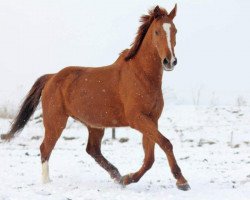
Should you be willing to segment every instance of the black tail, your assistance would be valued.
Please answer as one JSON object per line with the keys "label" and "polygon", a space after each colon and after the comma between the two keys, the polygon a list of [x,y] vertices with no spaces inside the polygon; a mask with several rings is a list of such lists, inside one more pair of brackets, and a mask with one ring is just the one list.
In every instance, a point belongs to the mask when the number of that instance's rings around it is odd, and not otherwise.
{"label": "black tail", "polygon": [[11,127],[10,131],[6,134],[1,135],[1,139],[4,140],[8,140],[12,139],[15,135],[17,133],[21,131],[27,123],[28,121],[35,111],[39,103],[42,91],[46,83],[51,77],[53,75],[45,75],[41,77],[34,83],[34,84],[29,92],[21,106],[20,110],[17,115],[12,124]]}

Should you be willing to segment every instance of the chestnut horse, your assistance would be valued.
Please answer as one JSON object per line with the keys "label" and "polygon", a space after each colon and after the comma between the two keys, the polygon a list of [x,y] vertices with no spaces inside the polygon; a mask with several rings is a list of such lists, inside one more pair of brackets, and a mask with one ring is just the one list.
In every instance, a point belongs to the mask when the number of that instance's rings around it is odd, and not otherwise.
{"label": "chestnut horse", "polygon": [[[179,189],[186,190],[190,188],[177,163],[173,151],[173,147],[169,140],[158,131],[158,120],[161,115],[163,107],[162,82],[163,70],[171,71],[177,63],[174,51],[176,43],[175,39],[177,31],[173,22],[177,9],[175,4],[174,9],[169,13],[164,9],[157,6],[153,9],[149,11],[148,15],[144,15],[140,18],[142,23],[138,30],[137,35],[130,49],[124,50],[113,64],[108,66],[95,68],[87,67],[67,67],[55,74],[48,74],[41,77],[36,81],[22,105],[20,110],[11,127],[10,131],[6,134],[1,136],[2,139],[9,140],[18,132],[22,130],[34,112],[41,98],[43,113],[43,121],[45,129],[45,137],[40,147],[41,155],[43,182],[45,183],[49,181],[49,167],[48,162],[52,151],[55,145],[66,125],[67,119],[71,117],[86,125],[88,129],[89,135],[86,151],[94,158],[96,162],[108,172],[113,179],[123,185],[127,185],[139,181],[146,171],[150,169],[154,162],[154,148],[157,143],[166,155],[173,175],[177,181],[176,184]],[[108,127],[124,127],[129,126],[141,132],[143,136],[142,142],[145,154],[143,165],[137,172],[121,176],[117,168],[108,161],[101,153],[101,143],[104,133],[104,129]]]}

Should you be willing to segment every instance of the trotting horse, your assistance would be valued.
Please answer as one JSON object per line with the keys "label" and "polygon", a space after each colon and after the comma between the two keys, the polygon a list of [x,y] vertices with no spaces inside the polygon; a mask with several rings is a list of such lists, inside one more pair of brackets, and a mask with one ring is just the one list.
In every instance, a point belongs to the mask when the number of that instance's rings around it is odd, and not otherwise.
{"label": "trotting horse", "polygon": [[[49,182],[49,167],[48,163],[50,155],[66,124],[68,117],[74,118],[87,126],[89,135],[86,151],[94,158],[96,162],[108,172],[113,179],[121,184],[126,185],[139,181],[146,171],[150,169],[154,162],[154,148],[157,143],[166,155],[172,172],[177,181],[176,184],[179,189],[186,190],[190,188],[177,163],[173,151],[173,147],[169,140],[160,133],[158,129],[158,120],[161,115],[163,107],[162,82],[163,70],[169,71],[173,70],[177,62],[174,51],[176,43],[175,39],[177,30],[173,22],[177,9],[175,4],[174,9],[169,13],[164,9],[157,6],[141,17],[141,25],[138,30],[137,35],[130,49],[124,50],[113,64],[108,66],[95,68],[85,67],[67,67],[55,74],[48,74],[39,78],[34,84],[23,103],[18,114],[14,120],[10,130],[7,134],[1,136],[2,139],[9,140],[18,132],[22,130],[34,112],[41,98],[43,113],[43,121],[45,129],[45,136],[40,147],[41,155],[43,183]],[[124,127],[129,126],[141,132],[143,136],[142,142],[145,154],[144,163],[138,171],[124,176],[121,176],[117,168],[108,161],[101,153],[101,141],[103,137],[105,128],[110,127]]]}

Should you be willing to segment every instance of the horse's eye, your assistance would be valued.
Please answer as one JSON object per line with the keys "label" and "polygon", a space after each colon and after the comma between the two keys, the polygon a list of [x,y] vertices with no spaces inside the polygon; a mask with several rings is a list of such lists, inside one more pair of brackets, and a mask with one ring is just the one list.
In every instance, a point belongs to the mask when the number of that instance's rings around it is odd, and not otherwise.
{"label": "horse's eye", "polygon": [[157,31],[154,32],[156,33],[154,34],[159,35],[159,32]]}

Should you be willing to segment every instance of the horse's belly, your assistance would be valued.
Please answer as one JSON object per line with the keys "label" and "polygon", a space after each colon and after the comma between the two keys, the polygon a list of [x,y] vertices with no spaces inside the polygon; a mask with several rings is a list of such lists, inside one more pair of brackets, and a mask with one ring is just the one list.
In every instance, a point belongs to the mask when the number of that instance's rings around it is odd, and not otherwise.
{"label": "horse's belly", "polygon": [[125,119],[123,112],[118,108],[111,107],[107,106],[108,107],[102,107],[96,106],[95,109],[84,108],[82,115],[81,113],[81,120],[85,122],[85,123],[95,127],[115,127],[126,126],[128,125]]}
{"label": "horse's belly", "polygon": [[118,101],[113,98],[111,98],[107,96],[103,96],[101,97],[95,96],[95,98],[88,97],[80,99],[72,104],[71,105],[71,113],[72,117],[73,117],[79,120],[87,125],[94,127],[116,127],[127,126],[128,124],[125,119],[125,117],[122,104]]}

